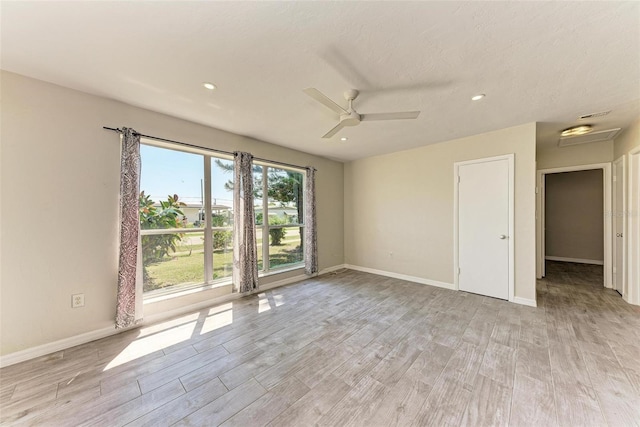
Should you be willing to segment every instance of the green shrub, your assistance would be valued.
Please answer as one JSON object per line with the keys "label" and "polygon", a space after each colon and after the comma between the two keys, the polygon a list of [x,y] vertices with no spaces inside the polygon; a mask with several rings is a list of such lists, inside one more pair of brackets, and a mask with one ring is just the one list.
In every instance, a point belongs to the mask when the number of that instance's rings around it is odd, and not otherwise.
{"label": "green shrub", "polygon": [[[282,245],[282,241],[286,234],[286,228],[270,228],[269,232],[271,239],[271,246],[277,246]],[[285,218],[281,218],[277,216],[269,216],[268,220],[270,225],[282,225],[287,223],[287,220]]]}
{"label": "green shrub", "polygon": [[[232,232],[223,230],[214,230],[213,233],[213,249],[215,250],[226,249],[230,244],[232,240]],[[230,217],[228,212],[223,213],[213,213],[212,216],[212,222],[211,220],[212,227],[227,227],[231,225]]]}
{"label": "green shrub", "polygon": [[213,250],[226,249],[231,244],[232,238],[232,231],[213,231]]}

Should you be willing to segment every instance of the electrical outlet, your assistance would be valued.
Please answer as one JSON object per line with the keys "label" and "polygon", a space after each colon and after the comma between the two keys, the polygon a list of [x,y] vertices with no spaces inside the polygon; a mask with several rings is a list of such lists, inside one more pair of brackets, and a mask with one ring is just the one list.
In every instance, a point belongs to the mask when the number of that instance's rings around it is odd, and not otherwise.
{"label": "electrical outlet", "polygon": [[72,297],[72,308],[76,308],[83,307],[85,304],[85,298],[84,294],[73,294]]}

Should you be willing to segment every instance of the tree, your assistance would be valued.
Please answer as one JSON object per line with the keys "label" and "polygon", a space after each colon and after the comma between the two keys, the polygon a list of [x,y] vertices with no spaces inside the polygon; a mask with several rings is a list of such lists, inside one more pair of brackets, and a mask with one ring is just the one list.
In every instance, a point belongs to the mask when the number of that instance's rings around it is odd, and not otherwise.
{"label": "tree", "polygon": [[[160,207],[154,206],[154,201],[142,191],[139,197],[139,204],[140,226],[142,230],[155,229],[159,229],[180,228],[184,227],[183,219],[184,215],[181,208],[187,205],[180,201],[178,195],[168,195],[167,200],[160,202]],[[146,235],[141,237],[142,243],[143,266],[150,262],[156,262],[161,260],[164,256],[168,256],[170,252],[175,252],[177,243],[182,240],[183,234],[179,233],[175,234]]]}
{"label": "tree", "polygon": [[[285,170],[278,170],[285,172],[286,176],[278,172],[274,172],[272,168],[268,176],[268,197],[284,205],[298,200],[302,200],[303,189],[302,188],[302,173]],[[254,176],[254,198],[262,199],[262,170],[263,166],[257,165],[252,165],[252,171],[260,176]],[[224,162],[219,159],[215,159],[216,165],[227,173],[233,172],[233,165]],[[229,180],[224,184],[224,188],[229,191],[233,191],[234,185],[233,180]]]}
{"label": "tree", "polygon": [[[270,173],[268,176],[268,197],[278,202],[282,207],[293,202],[297,210],[297,221],[301,222],[303,218],[304,207],[302,202],[303,198],[303,178],[301,173],[284,170],[286,176],[279,173]],[[281,244],[286,232],[286,228],[274,228],[269,230],[271,237],[271,245],[276,246]],[[269,218],[269,225],[276,225],[288,222],[287,220]],[[299,228],[299,233],[302,245],[304,237],[303,228]]]}
{"label": "tree", "polygon": [[[270,200],[274,200],[282,206],[285,206],[293,202],[297,210],[297,220],[302,221],[304,209],[302,202],[303,198],[303,173],[286,170],[279,170],[276,173],[272,167],[270,171],[267,177],[267,195]],[[252,169],[254,173],[254,188],[253,190],[254,198],[263,199],[263,185],[262,170],[263,166],[257,165],[253,165]],[[270,229],[270,235],[273,230],[271,245],[279,245],[284,235],[285,229]],[[215,160],[216,165],[226,172],[233,172],[233,164],[225,163],[218,159]],[[225,183],[225,188],[229,191],[233,191],[233,181],[230,180]],[[276,225],[270,217],[269,225]],[[303,228],[300,228],[300,235],[303,239]],[[257,217],[261,218],[261,213],[257,213]],[[273,237],[277,235],[280,237]]]}
{"label": "tree", "polygon": [[[232,163],[228,163],[224,162],[220,159],[214,159],[216,164],[223,172],[228,173],[233,173],[234,167]],[[260,177],[258,181],[256,181],[256,178],[254,178],[254,198],[262,198],[262,180]],[[232,179],[229,179],[224,185],[225,190],[233,192],[234,184]],[[258,165],[252,165],[252,173],[262,173],[262,167]],[[256,182],[260,183],[256,186]]]}

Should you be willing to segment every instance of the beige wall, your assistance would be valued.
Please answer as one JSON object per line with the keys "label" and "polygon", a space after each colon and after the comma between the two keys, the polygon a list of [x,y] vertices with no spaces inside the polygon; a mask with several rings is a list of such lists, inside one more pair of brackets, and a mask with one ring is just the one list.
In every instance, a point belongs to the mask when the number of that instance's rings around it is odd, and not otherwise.
{"label": "beige wall", "polygon": [[[118,134],[103,130],[102,126],[130,126],[140,132],[230,151],[245,150],[257,156],[317,168],[318,236],[320,269],[343,263],[343,164],[113,101],[3,71],[1,77],[2,110],[1,115],[1,190],[2,194],[1,233],[2,270],[0,275],[1,307],[1,355],[112,326],[115,308],[117,254],[119,168]],[[71,295],[75,293],[85,293],[85,308],[71,309]],[[186,297],[163,304],[163,309],[174,309],[192,301]],[[264,283],[302,272],[298,271],[264,279]],[[216,294],[212,292],[198,295],[200,301]],[[23,206],[30,206],[30,215],[25,218]]]}
{"label": "beige wall", "polygon": [[519,126],[406,151],[354,161],[345,165],[345,263],[447,283],[453,283],[453,208],[454,185],[453,170],[454,162],[506,154],[515,152],[515,264],[516,296],[535,300],[535,157],[536,124],[532,123]]}
{"label": "beige wall", "polygon": [[629,127],[623,130],[619,136],[615,139],[614,144],[614,159],[617,159],[623,155],[628,153],[634,148],[640,145],[640,117],[629,126]]}
{"label": "beige wall", "polygon": [[604,234],[603,223],[604,219],[603,200],[603,170],[591,170],[550,174],[546,174],[545,191],[545,232],[546,256],[597,261],[604,261]]}
{"label": "beige wall", "polygon": [[604,141],[564,147],[541,147],[537,148],[536,158],[537,162],[537,170],[582,165],[594,164],[610,162],[613,160],[613,141]]}

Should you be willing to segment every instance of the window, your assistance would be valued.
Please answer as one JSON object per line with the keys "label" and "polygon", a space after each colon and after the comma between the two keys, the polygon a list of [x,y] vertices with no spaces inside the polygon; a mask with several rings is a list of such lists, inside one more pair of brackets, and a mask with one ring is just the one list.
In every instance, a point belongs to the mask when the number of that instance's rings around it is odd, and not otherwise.
{"label": "window", "polygon": [[279,168],[265,164],[258,164],[253,167],[257,242],[258,256],[258,268],[264,272],[301,265],[304,261],[303,248],[304,225],[303,220],[303,174],[300,170]]}
{"label": "window", "polygon": [[[141,173],[140,216],[144,284],[143,289],[146,296],[168,293],[187,288],[231,281],[233,260],[233,160],[195,151],[180,151],[160,143],[152,145],[146,142],[141,145],[142,169]],[[303,251],[304,226],[303,221],[303,170],[287,169],[261,163],[253,165],[258,269],[264,273],[280,269],[300,266],[304,262]]]}
{"label": "window", "polygon": [[208,155],[175,150],[153,145],[141,144],[142,169],[141,174],[140,215],[144,284],[143,289],[146,294],[164,293],[204,284],[210,284],[229,279],[232,273],[233,183],[233,160]]}

